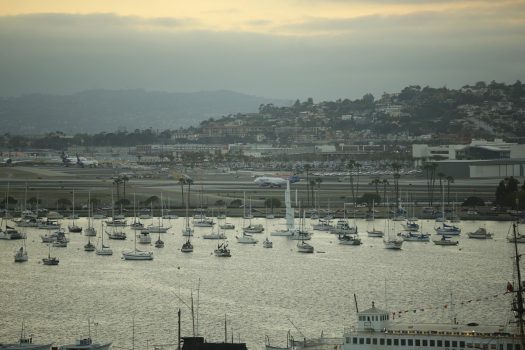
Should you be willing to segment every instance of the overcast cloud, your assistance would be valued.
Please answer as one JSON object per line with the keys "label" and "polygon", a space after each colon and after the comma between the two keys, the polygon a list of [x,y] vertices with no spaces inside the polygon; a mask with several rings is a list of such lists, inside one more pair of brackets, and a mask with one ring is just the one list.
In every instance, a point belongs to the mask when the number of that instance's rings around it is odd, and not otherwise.
{"label": "overcast cloud", "polygon": [[[133,15],[127,16],[110,13],[75,14],[63,13],[43,13],[0,16],[0,96],[10,96],[36,92],[63,94],[95,88],[141,88],[176,92],[225,89],[267,97],[293,99],[311,97],[315,99],[357,98],[368,92],[378,95],[385,91],[396,91],[409,84],[457,87],[480,80],[510,82],[524,80],[525,64],[525,7],[523,1],[507,1],[496,7],[481,6],[439,11],[424,10],[400,14],[375,14],[359,16],[318,17],[310,15],[284,22],[262,17],[245,19],[243,29],[213,30],[200,18],[188,16],[144,17]],[[316,1],[297,1],[304,7]]]}

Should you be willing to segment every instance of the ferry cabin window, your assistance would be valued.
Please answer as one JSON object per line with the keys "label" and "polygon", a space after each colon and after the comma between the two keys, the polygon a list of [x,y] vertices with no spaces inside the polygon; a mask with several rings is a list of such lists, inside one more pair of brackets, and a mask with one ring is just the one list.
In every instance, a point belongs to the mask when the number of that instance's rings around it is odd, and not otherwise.
{"label": "ferry cabin window", "polygon": [[377,345],[377,338],[372,338],[372,344]]}
{"label": "ferry cabin window", "polygon": [[413,346],[413,339],[408,339],[408,346]]}
{"label": "ferry cabin window", "polygon": [[388,337],[387,342],[387,346],[391,346],[392,344],[392,339],[389,339]]}
{"label": "ferry cabin window", "polygon": [[385,343],[385,339],[384,338],[380,338],[379,341],[380,345],[384,345]]}
{"label": "ferry cabin window", "polygon": [[394,346],[398,346],[399,344],[399,339],[395,338],[397,339],[394,339]]}
{"label": "ferry cabin window", "polygon": [[448,347],[446,348],[450,347],[450,341],[449,340],[445,340],[444,343],[445,347]]}
{"label": "ferry cabin window", "polygon": [[452,341],[452,347],[455,348],[457,347],[457,341]]}
{"label": "ferry cabin window", "polygon": [[366,338],[366,344],[371,344],[371,339],[370,338]]}
{"label": "ferry cabin window", "polygon": [[425,339],[423,339],[422,342],[422,346],[428,346],[428,341]]}
{"label": "ferry cabin window", "polygon": [[364,344],[364,338],[359,338],[359,344]]}
{"label": "ferry cabin window", "polygon": [[431,347],[435,347],[435,340],[431,339],[430,341],[429,339],[429,346]]}
{"label": "ferry cabin window", "polygon": [[415,339],[415,346],[420,346],[420,339]]}
{"label": "ferry cabin window", "polygon": [[443,340],[437,340],[437,345],[438,347],[442,347],[443,346],[442,341]]}
{"label": "ferry cabin window", "polygon": [[406,340],[405,339],[401,339],[401,346],[406,346]]}
{"label": "ferry cabin window", "polygon": [[354,344],[358,344],[358,338],[357,337],[353,337],[352,339],[352,343]]}
{"label": "ferry cabin window", "polygon": [[[460,341],[459,343],[459,347],[461,348],[465,348],[465,342],[464,341]],[[501,348],[500,350],[502,350]]]}

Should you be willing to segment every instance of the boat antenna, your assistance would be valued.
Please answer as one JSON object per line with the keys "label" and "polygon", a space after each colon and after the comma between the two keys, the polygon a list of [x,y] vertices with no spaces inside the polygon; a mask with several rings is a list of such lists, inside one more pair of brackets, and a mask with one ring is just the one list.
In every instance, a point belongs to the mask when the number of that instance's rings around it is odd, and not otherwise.
{"label": "boat antenna", "polygon": [[181,346],[181,310],[179,307],[178,312],[178,335],[177,350],[180,350]]}
{"label": "boat antenna", "polygon": [[357,314],[358,312],[359,314],[357,299],[355,292],[354,295],[354,300]]}
{"label": "boat antenna", "polygon": [[299,333],[303,338],[307,338],[305,336],[298,328],[291,320],[288,316],[287,319],[292,325]]}
{"label": "boat antenna", "polygon": [[193,290],[191,290],[191,304],[192,322],[192,327],[193,335],[195,338],[195,320],[194,307]]}
{"label": "boat antenna", "polygon": [[[514,308],[516,315],[517,321],[519,325],[520,337],[522,345],[523,347],[524,339],[524,322],[523,318],[524,314],[523,295],[523,288],[521,279],[520,264],[520,258],[521,256],[518,252],[518,248],[517,244],[518,238],[517,227],[517,223],[513,221],[513,233],[514,239],[515,257],[515,261],[517,273],[517,278],[518,288],[516,292],[516,298]],[[515,201],[518,203],[518,200]]]}
{"label": "boat antenna", "polygon": [[224,319],[224,331],[225,333],[224,332],[225,339],[224,337],[224,342],[227,343],[227,325],[226,314],[225,312]]}

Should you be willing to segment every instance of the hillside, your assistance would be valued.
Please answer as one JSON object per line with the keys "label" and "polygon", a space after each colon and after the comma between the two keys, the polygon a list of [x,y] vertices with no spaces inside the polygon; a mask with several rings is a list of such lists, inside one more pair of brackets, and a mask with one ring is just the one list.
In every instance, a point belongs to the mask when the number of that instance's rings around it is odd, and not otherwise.
{"label": "hillside", "polygon": [[69,95],[55,95],[35,94],[0,98],[0,118],[3,122],[3,131],[15,134],[40,134],[58,130],[68,133],[92,133],[122,129],[130,130],[151,128],[156,129],[177,129],[181,127],[189,127],[209,118],[228,114],[257,112],[260,105],[271,103],[281,105],[289,104],[289,101],[268,99],[229,91],[214,91],[187,93],[152,92],[138,89],[139,90],[92,90]]}

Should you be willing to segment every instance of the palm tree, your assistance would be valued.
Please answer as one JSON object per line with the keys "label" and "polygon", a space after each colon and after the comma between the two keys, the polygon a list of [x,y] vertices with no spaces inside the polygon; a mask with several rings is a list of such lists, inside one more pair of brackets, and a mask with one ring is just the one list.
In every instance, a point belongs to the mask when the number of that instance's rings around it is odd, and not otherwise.
{"label": "palm tree", "polygon": [[121,179],[121,181],[123,185],[123,198],[126,199],[126,182],[127,182],[131,179],[126,175],[124,175],[120,177]]}
{"label": "palm tree", "polygon": [[384,178],[384,180],[383,178],[381,182],[383,185],[383,204],[386,198],[386,189],[389,184],[389,183],[388,179]]}
{"label": "palm tree", "polygon": [[184,186],[186,183],[186,178],[184,176],[180,176],[178,179],[178,183],[180,184],[181,188],[181,207],[184,207]]}
{"label": "palm tree", "polygon": [[429,206],[433,206],[433,196],[435,180],[435,173],[437,168],[437,164],[435,163],[431,163],[425,162],[423,166],[424,171],[425,170],[427,181],[427,194],[428,198]]}
{"label": "palm tree", "polygon": [[311,166],[310,164],[306,164],[304,165],[304,169],[306,172],[306,180],[307,190],[306,188],[307,196],[307,205],[310,206],[310,202],[309,185],[310,184],[309,177],[309,171],[311,170]]}
{"label": "palm tree", "polygon": [[354,166],[355,168],[356,161],[352,160],[351,160],[347,163],[347,167],[349,171],[349,180],[351,189],[352,199],[354,204],[354,206],[356,202],[354,189],[353,172]]}
{"label": "palm tree", "polygon": [[378,198],[380,198],[379,193],[378,187],[381,182],[382,181],[378,178],[374,178],[369,184],[369,185],[373,185],[375,188],[376,194]]}
{"label": "palm tree", "polygon": [[188,201],[188,207],[191,207],[191,203],[190,201],[191,199],[190,195],[191,189],[191,185],[194,183],[193,179],[189,178],[186,178],[186,183],[188,186],[188,195],[187,193]]}
{"label": "palm tree", "polygon": [[450,184],[453,183],[454,183],[454,178],[452,176],[448,176],[446,177],[447,185],[447,205],[450,206]]}
{"label": "palm tree", "polygon": [[399,180],[400,176],[399,171],[401,169],[401,165],[397,163],[392,163],[391,166],[394,172],[393,176],[394,178],[394,184],[396,199],[395,198],[396,206],[396,211],[399,207]]}
{"label": "palm tree", "polygon": [[357,171],[356,188],[356,192],[355,196],[358,198],[359,198],[359,194],[358,196],[359,190],[359,183],[360,169],[362,166],[362,164],[361,164],[357,162],[356,161],[354,165]]}
{"label": "palm tree", "polygon": [[322,178],[320,177],[316,177],[315,180],[316,185],[317,183],[318,195],[318,202],[319,200],[320,187],[322,182]]}
{"label": "palm tree", "polygon": [[[121,201],[120,200],[120,185],[122,182],[121,178],[120,176],[116,176],[118,177],[114,178],[113,183],[116,187],[117,197],[117,202]],[[114,206],[114,203],[113,204]]]}

